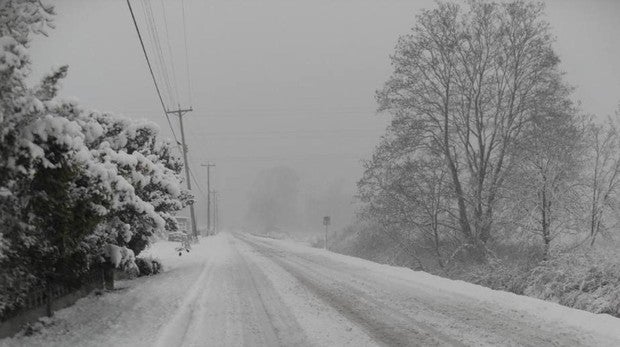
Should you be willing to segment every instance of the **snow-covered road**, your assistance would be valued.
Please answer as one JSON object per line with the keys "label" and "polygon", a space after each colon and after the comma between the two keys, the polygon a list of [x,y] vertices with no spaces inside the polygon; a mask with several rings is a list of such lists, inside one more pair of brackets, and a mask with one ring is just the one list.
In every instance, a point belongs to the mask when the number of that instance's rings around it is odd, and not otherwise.
{"label": "snow-covered road", "polygon": [[394,346],[439,345],[620,346],[620,319],[571,309],[547,302],[488,289],[458,281],[453,281],[406,269],[383,265],[307,247],[293,242],[274,240],[239,234],[220,234],[203,240],[191,253],[179,257],[173,254],[171,243],[158,243],[151,251],[163,258],[168,267],[164,274],[121,283],[125,288],[112,293],[85,298],[72,307],[58,312],[54,324],[36,335],[0,341],[4,345],[47,345],[207,346],[362,346],[385,345]]}

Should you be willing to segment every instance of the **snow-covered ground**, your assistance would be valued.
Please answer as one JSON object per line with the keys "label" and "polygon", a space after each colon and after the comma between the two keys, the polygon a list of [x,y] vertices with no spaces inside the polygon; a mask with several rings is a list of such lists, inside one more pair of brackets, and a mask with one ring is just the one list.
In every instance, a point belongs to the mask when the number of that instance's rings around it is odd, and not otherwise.
{"label": "snow-covered ground", "polygon": [[307,247],[297,243],[236,234],[221,234],[204,239],[190,252],[180,256],[174,251],[175,243],[159,242],[149,252],[161,259],[166,267],[163,274],[119,283],[119,290],[101,295],[84,298],[71,307],[57,312],[52,325],[32,336],[0,340],[0,345],[79,346],[241,346],[307,345],[326,346],[412,345],[551,345],[620,346],[620,319],[567,308],[556,304],[489,289],[459,281],[454,281],[407,269],[383,265]]}

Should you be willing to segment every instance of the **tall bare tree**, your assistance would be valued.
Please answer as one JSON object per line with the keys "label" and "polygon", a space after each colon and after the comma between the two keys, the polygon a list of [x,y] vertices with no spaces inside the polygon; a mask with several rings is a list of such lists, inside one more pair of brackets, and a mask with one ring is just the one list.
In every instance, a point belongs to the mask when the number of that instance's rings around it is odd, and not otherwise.
{"label": "tall bare tree", "polygon": [[513,164],[513,154],[517,140],[522,137],[524,127],[537,116],[535,110],[562,82],[558,67],[559,61],[552,48],[553,39],[548,24],[543,18],[543,4],[520,1],[505,3],[493,3],[474,0],[463,6],[440,1],[434,9],[426,10],[416,17],[416,23],[411,33],[400,38],[392,59],[394,72],[378,95],[379,109],[391,113],[395,119],[411,119],[406,124],[414,125],[425,146],[438,148],[448,171],[457,208],[460,231],[479,255],[484,256],[485,243],[490,239],[495,206],[507,172]]}

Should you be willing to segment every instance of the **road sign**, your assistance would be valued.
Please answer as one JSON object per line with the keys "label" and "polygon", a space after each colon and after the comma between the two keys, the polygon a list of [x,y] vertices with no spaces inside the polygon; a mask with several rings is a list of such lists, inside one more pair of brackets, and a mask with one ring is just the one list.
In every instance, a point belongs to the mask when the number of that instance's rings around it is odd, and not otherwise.
{"label": "road sign", "polygon": [[330,216],[325,216],[323,219],[323,225],[327,226],[330,225]]}

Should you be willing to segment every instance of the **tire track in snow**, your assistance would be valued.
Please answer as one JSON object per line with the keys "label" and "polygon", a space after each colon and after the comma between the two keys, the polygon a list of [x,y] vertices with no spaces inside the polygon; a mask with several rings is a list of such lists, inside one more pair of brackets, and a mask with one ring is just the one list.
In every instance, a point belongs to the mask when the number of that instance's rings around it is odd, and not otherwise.
{"label": "tire track in snow", "polygon": [[[250,279],[252,284],[252,290],[250,295],[255,297],[260,304],[262,310],[266,316],[270,327],[275,335],[277,345],[283,346],[308,345],[308,340],[303,330],[292,313],[289,308],[284,305],[281,299],[270,281],[258,266],[248,261],[244,255],[235,247],[235,252],[243,265],[241,267],[244,273],[241,277]],[[274,345],[272,342],[268,345]]]}
{"label": "tire track in snow", "polygon": [[213,257],[208,257],[205,261],[202,270],[197,279],[189,290],[188,294],[179,306],[175,314],[169,323],[162,329],[153,346],[161,347],[176,346],[182,345],[185,339],[192,321],[196,315],[196,303],[199,299],[202,293],[201,289],[208,288],[210,282],[213,278],[212,273],[214,269],[215,265],[213,261]]}
{"label": "tire track in snow", "polygon": [[358,291],[360,296],[371,298],[381,307],[391,307],[392,310],[412,319],[424,320],[435,330],[467,344],[478,345],[534,346],[553,345],[589,346],[587,336],[549,322],[542,326],[537,320],[531,321],[527,312],[499,310],[488,303],[449,293],[422,283],[408,281],[389,274],[378,276],[371,276],[368,269],[347,264],[322,254],[312,254],[285,250],[271,240],[245,236],[238,236],[245,240],[266,256],[278,261],[284,268],[288,265],[291,271],[304,275],[314,273],[318,282],[330,283],[335,288],[349,288],[353,291]]}
{"label": "tire track in snow", "polygon": [[299,261],[289,254],[259,244],[243,236],[237,236],[242,240],[287,271],[302,284],[328,305],[332,307],[367,332],[378,344],[392,346],[413,346],[448,345],[459,346],[463,344],[428,325],[403,314],[384,305],[353,286],[344,284],[327,277],[321,270]]}
{"label": "tire track in snow", "polygon": [[231,237],[222,237],[222,243],[212,250],[217,253],[210,258],[171,321],[157,339],[157,346],[280,346],[309,345],[306,335],[288,308],[283,303],[270,281],[258,266],[247,260],[235,246]]}
{"label": "tire track in snow", "polygon": [[302,328],[309,340],[307,344],[318,346],[348,346],[352,347],[365,346],[373,346],[378,345],[364,330],[341,314],[333,307],[323,301],[294,277],[271,259],[263,255],[252,246],[240,240],[236,240],[237,247],[249,263],[258,267],[273,286],[278,295],[278,299],[288,308]]}

